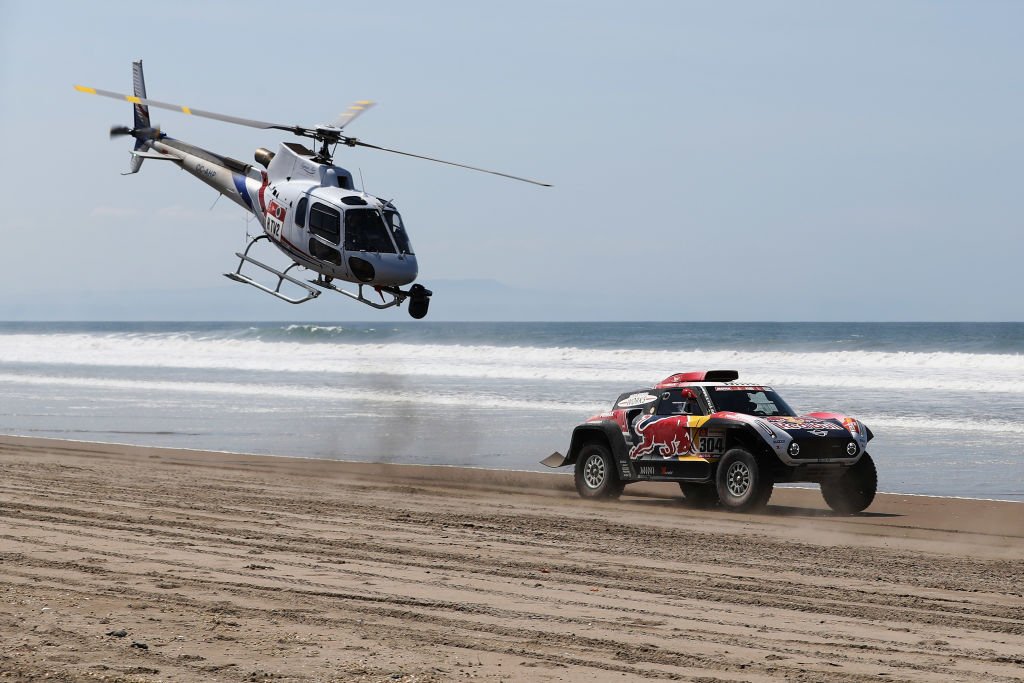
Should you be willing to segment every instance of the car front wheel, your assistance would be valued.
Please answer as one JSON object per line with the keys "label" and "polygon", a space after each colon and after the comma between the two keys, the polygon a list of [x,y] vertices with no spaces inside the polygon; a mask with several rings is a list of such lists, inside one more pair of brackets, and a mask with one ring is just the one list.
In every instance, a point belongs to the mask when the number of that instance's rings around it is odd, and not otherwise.
{"label": "car front wheel", "polygon": [[773,482],[770,471],[763,467],[750,452],[742,448],[732,448],[724,454],[718,465],[716,476],[716,485],[720,502],[724,507],[737,512],[762,510],[766,505],[773,489]]}
{"label": "car front wheel", "polygon": [[609,450],[604,444],[592,443],[583,447],[576,460],[575,473],[575,485],[578,493],[582,498],[602,499],[617,498],[621,495],[624,485],[618,478],[613,459]]}
{"label": "car front wheel", "polygon": [[840,514],[853,514],[861,512],[873,502],[877,488],[877,472],[874,464],[869,454],[864,453],[857,463],[850,467],[838,479],[821,482],[821,490],[825,501],[831,509]]}

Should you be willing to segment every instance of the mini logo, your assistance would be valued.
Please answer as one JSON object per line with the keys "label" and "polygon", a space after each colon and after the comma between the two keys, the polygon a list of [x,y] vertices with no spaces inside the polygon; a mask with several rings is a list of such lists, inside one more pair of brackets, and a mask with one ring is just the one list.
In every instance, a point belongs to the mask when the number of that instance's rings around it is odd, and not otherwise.
{"label": "mini logo", "polygon": [[825,430],[813,430],[808,432],[811,434],[820,437],[825,437],[829,433]]}

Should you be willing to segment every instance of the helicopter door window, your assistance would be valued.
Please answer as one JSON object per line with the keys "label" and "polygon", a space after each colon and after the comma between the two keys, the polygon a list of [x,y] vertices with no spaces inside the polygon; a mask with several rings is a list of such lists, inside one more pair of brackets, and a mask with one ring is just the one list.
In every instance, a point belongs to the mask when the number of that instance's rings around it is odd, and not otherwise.
{"label": "helicopter door window", "polygon": [[340,243],[340,215],[337,210],[319,203],[314,203],[309,214],[309,229],[311,233],[322,237],[334,244]]}
{"label": "helicopter door window", "polygon": [[384,215],[390,229],[396,245],[397,245],[399,253],[413,255],[412,247],[400,216],[396,211],[385,211]]}
{"label": "helicopter door window", "polygon": [[295,224],[299,227],[303,227],[305,226],[308,201],[306,197],[303,197],[298,204],[294,216]]}
{"label": "helicopter door window", "polygon": [[329,262],[334,264],[340,266],[342,262],[340,253],[335,249],[324,244],[315,238],[309,239],[309,251],[312,256],[323,261]]}
{"label": "helicopter door window", "polygon": [[385,253],[396,253],[396,249],[389,236],[383,220],[379,211],[371,209],[346,209],[345,214],[345,241],[344,248],[349,251],[359,251]]}

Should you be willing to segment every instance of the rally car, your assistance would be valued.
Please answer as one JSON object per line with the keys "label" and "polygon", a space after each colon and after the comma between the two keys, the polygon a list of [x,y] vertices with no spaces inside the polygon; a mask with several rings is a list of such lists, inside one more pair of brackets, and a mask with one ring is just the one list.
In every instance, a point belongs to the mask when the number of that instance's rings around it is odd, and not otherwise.
{"label": "rally car", "polygon": [[875,466],[865,447],[874,435],[861,421],[837,413],[817,412],[799,416],[769,386],[739,383],[737,370],[711,370],[673,374],[654,387],[621,394],[610,410],[592,417],[574,429],[567,456],[556,452],[541,462],[551,467],[575,465],[575,486],[583,498],[617,498],[627,483],[638,481],[677,481],[686,499],[699,506],[721,505],[734,511],[754,511],[766,506],[776,482],[819,482],[825,502],[837,513],[852,514],[866,509],[874,499],[878,482]]}

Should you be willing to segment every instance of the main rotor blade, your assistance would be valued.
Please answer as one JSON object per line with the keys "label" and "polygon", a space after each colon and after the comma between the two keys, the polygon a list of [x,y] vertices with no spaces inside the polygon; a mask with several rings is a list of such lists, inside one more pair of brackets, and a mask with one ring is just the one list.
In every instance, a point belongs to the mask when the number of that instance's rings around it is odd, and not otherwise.
{"label": "main rotor blade", "polygon": [[367,100],[361,100],[350,105],[346,111],[342,112],[339,116],[331,125],[335,128],[341,130],[359,116],[367,110],[375,106],[375,102]]}
{"label": "main rotor blade", "polygon": [[300,135],[309,135],[311,130],[303,126],[280,124],[231,116],[160,101],[78,85],[73,86],[77,91],[130,102],[130,103],[181,112],[182,113],[260,129],[275,129],[287,131]]}
{"label": "main rotor blade", "polygon": [[349,138],[341,140],[350,146],[361,146],[426,160],[467,169],[499,176],[515,180],[551,188],[551,184],[496,171],[430,157],[401,151],[383,147],[363,142],[355,138]]}
{"label": "main rotor blade", "polygon": [[[186,114],[259,129],[276,129],[320,140],[324,140],[324,129],[310,128],[298,125],[289,125],[237,117],[165,102],[75,84],[76,91],[125,101],[146,106],[180,112]],[[350,146],[360,146],[490,174],[550,188],[550,184],[501,172],[383,147],[363,142],[357,139],[340,136],[340,130],[375,104],[371,100],[358,101],[341,114],[332,127],[339,129],[332,134],[333,141],[339,141]]]}

